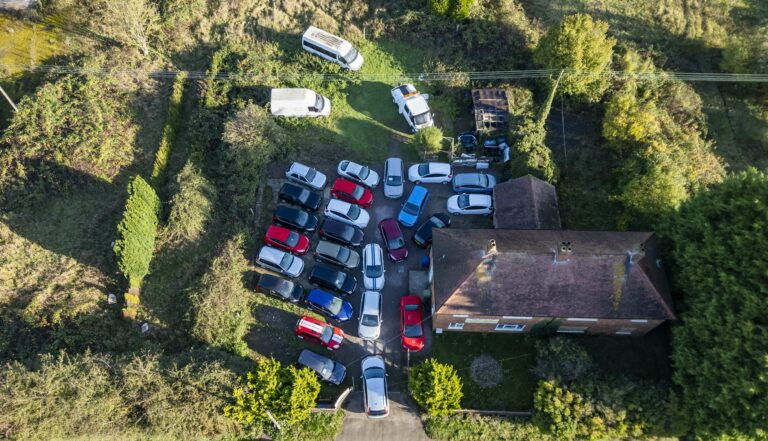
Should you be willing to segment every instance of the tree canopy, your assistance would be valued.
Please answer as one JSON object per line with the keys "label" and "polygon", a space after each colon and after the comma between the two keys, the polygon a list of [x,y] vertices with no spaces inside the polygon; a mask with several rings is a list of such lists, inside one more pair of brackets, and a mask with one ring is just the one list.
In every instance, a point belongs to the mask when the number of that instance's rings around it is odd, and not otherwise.
{"label": "tree canopy", "polygon": [[765,273],[768,263],[765,251],[768,244],[768,175],[753,169],[727,178],[723,183],[697,195],[681,205],[679,212],[670,217],[661,232],[672,242],[677,282],[685,297],[680,315],[681,324],[673,328],[672,358],[675,369],[674,379],[681,388],[684,408],[691,416],[696,434],[702,439],[727,439],[741,437],[745,439],[768,439],[765,423],[768,412],[768,378],[766,374],[768,355],[768,285]]}
{"label": "tree canopy", "polygon": [[141,176],[137,175],[131,181],[128,186],[128,195],[122,219],[118,226],[119,239],[115,241],[114,250],[118,258],[118,265],[121,271],[129,280],[131,287],[138,288],[142,280],[149,272],[149,265],[153,255],[160,208],[160,201],[154,190]]}
{"label": "tree canopy", "polygon": [[431,416],[445,416],[451,414],[453,410],[461,408],[460,402],[463,395],[462,390],[462,382],[455,369],[452,365],[441,363],[431,357],[412,369],[409,376],[409,388],[415,400],[420,406],[424,407]]}
{"label": "tree canopy", "polygon": [[550,29],[541,39],[534,53],[534,61],[548,69],[567,70],[560,82],[559,88],[564,94],[589,102],[597,102],[610,84],[609,79],[601,74],[610,68],[615,40],[607,36],[608,23],[598,20],[593,20],[591,16],[584,14],[575,14],[563,18],[559,25]]}

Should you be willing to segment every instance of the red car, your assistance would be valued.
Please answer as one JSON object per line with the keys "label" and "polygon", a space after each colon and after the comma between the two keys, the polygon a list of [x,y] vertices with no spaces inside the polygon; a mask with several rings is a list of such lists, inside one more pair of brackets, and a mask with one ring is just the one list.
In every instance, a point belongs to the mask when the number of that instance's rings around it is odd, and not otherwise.
{"label": "red car", "polygon": [[299,338],[313,341],[325,347],[330,350],[334,350],[339,349],[344,339],[345,334],[341,329],[324,322],[308,316],[302,316],[297,323],[295,329],[295,333]]}
{"label": "red car", "polygon": [[265,243],[295,254],[300,255],[307,253],[309,246],[309,239],[303,234],[296,232],[284,227],[276,225],[271,225],[266,232],[264,238]]}
{"label": "red car", "polygon": [[416,296],[402,296],[400,303],[400,322],[402,347],[407,350],[414,351],[420,351],[424,346],[424,333],[422,315],[422,308],[421,299]]}
{"label": "red car", "polygon": [[334,182],[330,192],[332,196],[341,200],[358,205],[364,208],[370,208],[373,202],[373,195],[370,190],[343,178],[337,178]]}
{"label": "red car", "polygon": [[404,260],[407,258],[408,254],[404,237],[396,220],[392,218],[383,219],[379,224],[379,229],[382,235],[384,244],[390,258],[396,262]]}

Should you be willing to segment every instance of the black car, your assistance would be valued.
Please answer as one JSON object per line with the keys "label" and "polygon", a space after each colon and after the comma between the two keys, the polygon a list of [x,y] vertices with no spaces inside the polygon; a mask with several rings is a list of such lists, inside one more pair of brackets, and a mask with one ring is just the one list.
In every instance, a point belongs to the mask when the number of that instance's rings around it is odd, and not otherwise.
{"label": "black car", "polygon": [[305,188],[289,183],[284,183],[278,193],[278,198],[283,201],[301,206],[301,207],[311,211],[316,211],[318,207],[322,204],[323,200],[321,195]]}
{"label": "black car", "polygon": [[356,269],[360,262],[360,255],[355,251],[341,245],[320,239],[313,255],[316,260],[325,262],[351,269]]}
{"label": "black car", "polygon": [[341,271],[336,270],[321,264],[316,264],[308,278],[309,282],[318,286],[333,290],[341,294],[348,295],[352,295],[357,287],[357,282],[355,278]]}
{"label": "black car", "polygon": [[320,229],[320,237],[331,240],[339,243],[345,245],[356,247],[360,246],[363,240],[364,236],[363,232],[359,229],[355,227],[333,219],[326,219]]}
{"label": "black car", "polygon": [[273,275],[267,274],[262,274],[256,284],[255,290],[267,294],[292,303],[296,303],[300,301],[303,295],[304,291],[301,285]]}
{"label": "black car", "polygon": [[303,210],[287,206],[279,205],[275,210],[273,217],[273,221],[288,227],[293,228],[307,232],[311,232],[316,229],[319,221],[317,217]]}
{"label": "black car", "polygon": [[432,228],[446,228],[451,226],[451,218],[446,213],[435,213],[428,218],[418,229],[413,235],[412,239],[419,247],[426,248],[432,244]]}
{"label": "black car", "polygon": [[344,365],[329,358],[304,348],[300,354],[298,360],[298,364],[308,368],[318,374],[321,379],[335,385],[341,384],[346,376],[346,369]]}

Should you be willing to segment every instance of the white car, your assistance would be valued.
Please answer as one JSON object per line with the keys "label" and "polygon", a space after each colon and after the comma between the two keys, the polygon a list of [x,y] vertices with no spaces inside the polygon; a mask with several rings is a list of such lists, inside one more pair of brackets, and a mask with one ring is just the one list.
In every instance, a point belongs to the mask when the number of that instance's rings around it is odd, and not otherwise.
{"label": "white car", "polygon": [[359,323],[358,330],[358,336],[362,339],[372,341],[378,339],[381,333],[382,294],[378,291],[365,291],[362,296],[360,307]]}
{"label": "white car", "polygon": [[401,158],[392,157],[394,158],[389,158],[385,161],[384,172],[384,193],[385,197],[393,199],[398,199],[402,196],[404,191],[403,172],[403,162]]}
{"label": "white car", "polygon": [[341,176],[365,186],[369,188],[375,188],[379,183],[380,179],[378,173],[365,166],[346,160],[341,160],[337,168],[337,173]]}
{"label": "white car", "polygon": [[439,183],[446,184],[452,180],[452,171],[449,163],[431,162],[429,163],[422,163],[411,166],[408,171],[408,177],[410,181],[417,184],[422,183]]}
{"label": "white car", "polygon": [[451,196],[447,201],[447,210],[453,214],[464,214],[489,215],[493,210],[493,201],[492,196],[480,194],[462,194]]}
{"label": "white car", "polygon": [[368,418],[386,418],[389,414],[389,410],[387,386],[385,366],[383,358],[379,356],[368,356],[361,362],[362,373],[365,411]]}
{"label": "white car", "polygon": [[256,260],[256,264],[266,269],[294,278],[300,276],[304,268],[304,263],[300,258],[291,254],[270,246],[263,246],[260,250],[259,254]]}
{"label": "white car", "polygon": [[432,116],[428,103],[428,95],[419,93],[413,84],[404,84],[391,90],[393,102],[398,106],[398,112],[403,116],[413,132],[415,132],[426,127],[433,126],[434,122]]}
{"label": "white car", "polygon": [[336,199],[331,199],[326,206],[324,213],[327,218],[334,219],[339,221],[362,229],[366,228],[370,220],[370,216],[368,212],[357,205]]}
{"label": "white car", "polygon": [[297,162],[293,162],[286,172],[285,175],[288,180],[304,185],[316,190],[321,190],[325,187],[327,180],[327,176],[313,168]]}
{"label": "white car", "polygon": [[363,277],[365,289],[370,290],[379,291],[383,289],[385,281],[384,275],[385,271],[384,266],[384,258],[382,248],[378,244],[370,243],[365,246],[363,254]]}

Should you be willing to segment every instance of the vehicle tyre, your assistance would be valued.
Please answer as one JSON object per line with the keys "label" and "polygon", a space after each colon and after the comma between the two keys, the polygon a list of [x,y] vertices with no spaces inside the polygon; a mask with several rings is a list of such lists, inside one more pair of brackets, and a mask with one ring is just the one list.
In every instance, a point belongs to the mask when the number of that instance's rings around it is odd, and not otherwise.
{"label": "vehicle tyre", "polygon": [[417,180],[413,182],[416,184],[419,185],[421,184],[421,181],[419,180]]}

